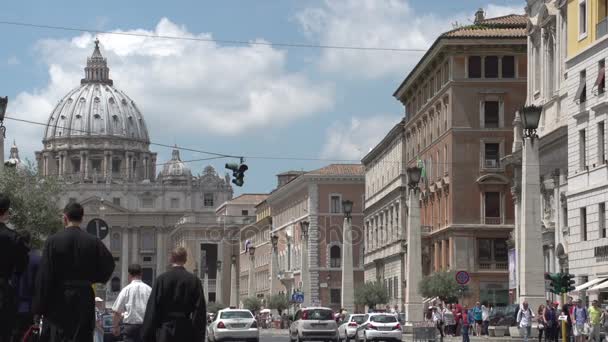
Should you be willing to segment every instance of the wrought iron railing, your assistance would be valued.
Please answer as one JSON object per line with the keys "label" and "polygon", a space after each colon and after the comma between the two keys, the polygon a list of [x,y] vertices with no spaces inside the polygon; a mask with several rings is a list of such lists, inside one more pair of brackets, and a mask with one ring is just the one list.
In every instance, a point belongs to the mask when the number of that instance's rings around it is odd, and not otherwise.
{"label": "wrought iron railing", "polygon": [[485,224],[492,225],[497,225],[502,223],[502,221],[501,217],[485,217]]}

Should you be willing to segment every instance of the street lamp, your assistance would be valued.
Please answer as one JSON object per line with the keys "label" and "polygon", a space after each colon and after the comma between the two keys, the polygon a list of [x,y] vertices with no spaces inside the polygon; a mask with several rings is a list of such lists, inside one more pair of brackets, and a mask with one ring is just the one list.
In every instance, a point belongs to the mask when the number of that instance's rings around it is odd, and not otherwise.
{"label": "street lamp", "polygon": [[249,250],[249,255],[253,257],[255,254],[255,249],[257,249],[253,246],[250,246],[248,252]]}
{"label": "street lamp", "polygon": [[406,170],[408,177],[408,184],[410,188],[411,189],[415,191],[416,193],[419,188],[418,189],[418,184],[420,181],[422,169],[420,167],[414,166],[415,167],[410,167]]}
{"label": "street lamp", "polygon": [[301,221],[300,223],[301,233],[303,238],[307,238],[308,236],[308,232],[309,224],[311,224],[307,221]]}
{"label": "street lamp", "polygon": [[350,218],[351,216],[353,206],[353,202],[350,200],[346,200],[342,201],[343,212],[344,212],[346,218]]}
{"label": "street lamp", "polygon": [[520,111],[521,113],[524,131],[524,137],[529,137],[533,139],[537,137],[536,131],[538,127],[540,118],[542,112],[543,106],[530,105],[522,107]]}

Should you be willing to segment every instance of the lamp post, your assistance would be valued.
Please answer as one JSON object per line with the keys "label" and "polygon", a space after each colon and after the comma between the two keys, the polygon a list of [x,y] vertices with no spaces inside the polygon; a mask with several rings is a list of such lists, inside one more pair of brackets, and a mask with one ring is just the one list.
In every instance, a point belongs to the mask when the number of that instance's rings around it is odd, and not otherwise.
{"label": "lamp post", "polygon": [[249,268],[249,279],[248,296],[251,297],[255,296],[255,247],[251,246],[248,250],[250,263]]}
{"label": "lamp post", "polygon": [[1,171],[4,167],[4,145],[5,133],[6,129],[3,123],[8,103],[8,97],[4,96],[6,97],[0,97],[0,169]]}
{"label": "lamp post", "polygon": [[423,320],[423,310],[422,297],[417,288],[422,276],[422,269],[421,258],[422,250],[419,194],[419,183],[421,176],[421,168],[417,167],[411,167],[406,169],[408,178],[408,205],[407,240],[406,267],[407,281],[405,305],[406,320],[413,322]]}
{"label": "lamp post", "polygon": [[302,291],[304,295],[304,299],[303,304],[304,307],[311,305],[311,285],[309,267],[308,242],[308,237],[309,221],[300,221],[301,239],[302,261],[301,269]]}
{"label": "lamp post", "polygon": [[276,294],[280,287],[279,270],[278,253],[278,249],[279,237],[276,233],[271,236],[272,253],[271,268],[271,285],[270,289],[271,295]]}
{"label": "lamp post", "polygon": [[344,214],[343,229],[342,263],[342,272],[341,307],[347,310],[347,312],[354,313],[355,308],[354,303],[354,279],[353,256],[352,221],[351,215],[353,207],[353,202],[349,200],[342,201],[342,206]]}
{"label": "lamp post", "polygon": [[535,106],[525,106],[520,111],[524,130],[522,150],[521,224],[518,239],[516,239],[516,248],[521,256],[518,262],[520,270],[519,287],[519,302],[527,301],[531,307],[536,307],[545,302],[544,261],[542,247],[541,216],[541,210],[540,205],[541,201],[539,144],[534,142],[537,137],[536,132],[543,107]]}
{"label": "lamp post", "polygon": [[223,303],[223,299],[222,297],[223,293],[222,288],[223,283],[222,262],[221,260],[217,260],[216,263],[216,294],[215,299],[216,303]]}
{"label": "lamp post", "polygon": [[230,307],[235,308],[237,307],[238,300],[237,293],[237,256],[233,254],[232,256],[231,254],[231,263],[230,268],[231,266],[230,288]]}

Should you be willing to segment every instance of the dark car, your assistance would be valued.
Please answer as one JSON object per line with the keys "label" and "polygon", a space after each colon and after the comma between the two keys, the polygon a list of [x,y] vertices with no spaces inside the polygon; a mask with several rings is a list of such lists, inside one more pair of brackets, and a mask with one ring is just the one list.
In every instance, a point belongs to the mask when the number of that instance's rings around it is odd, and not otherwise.
{"label": "dark car", "polygon": [[517,326],[517,313],[519,308],[519,304],[511,304],[507,306],[494,307],[492,314],[489,316],[490,321],[489,326]]}

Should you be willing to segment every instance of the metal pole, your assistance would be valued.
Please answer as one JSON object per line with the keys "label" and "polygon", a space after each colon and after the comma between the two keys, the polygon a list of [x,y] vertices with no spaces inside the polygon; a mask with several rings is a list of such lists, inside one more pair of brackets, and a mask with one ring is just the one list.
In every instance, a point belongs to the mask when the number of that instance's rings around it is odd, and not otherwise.
{"label": "metal pole", "polygon": [[[562,320],[561,323],[562,337],[562,342],[569,341],[569,336],[567,336],[567,320]],[[566,293],[562,293],[562,311],[564,306],[566,302]],[[565,314],[568,315],[568,313]]]}

